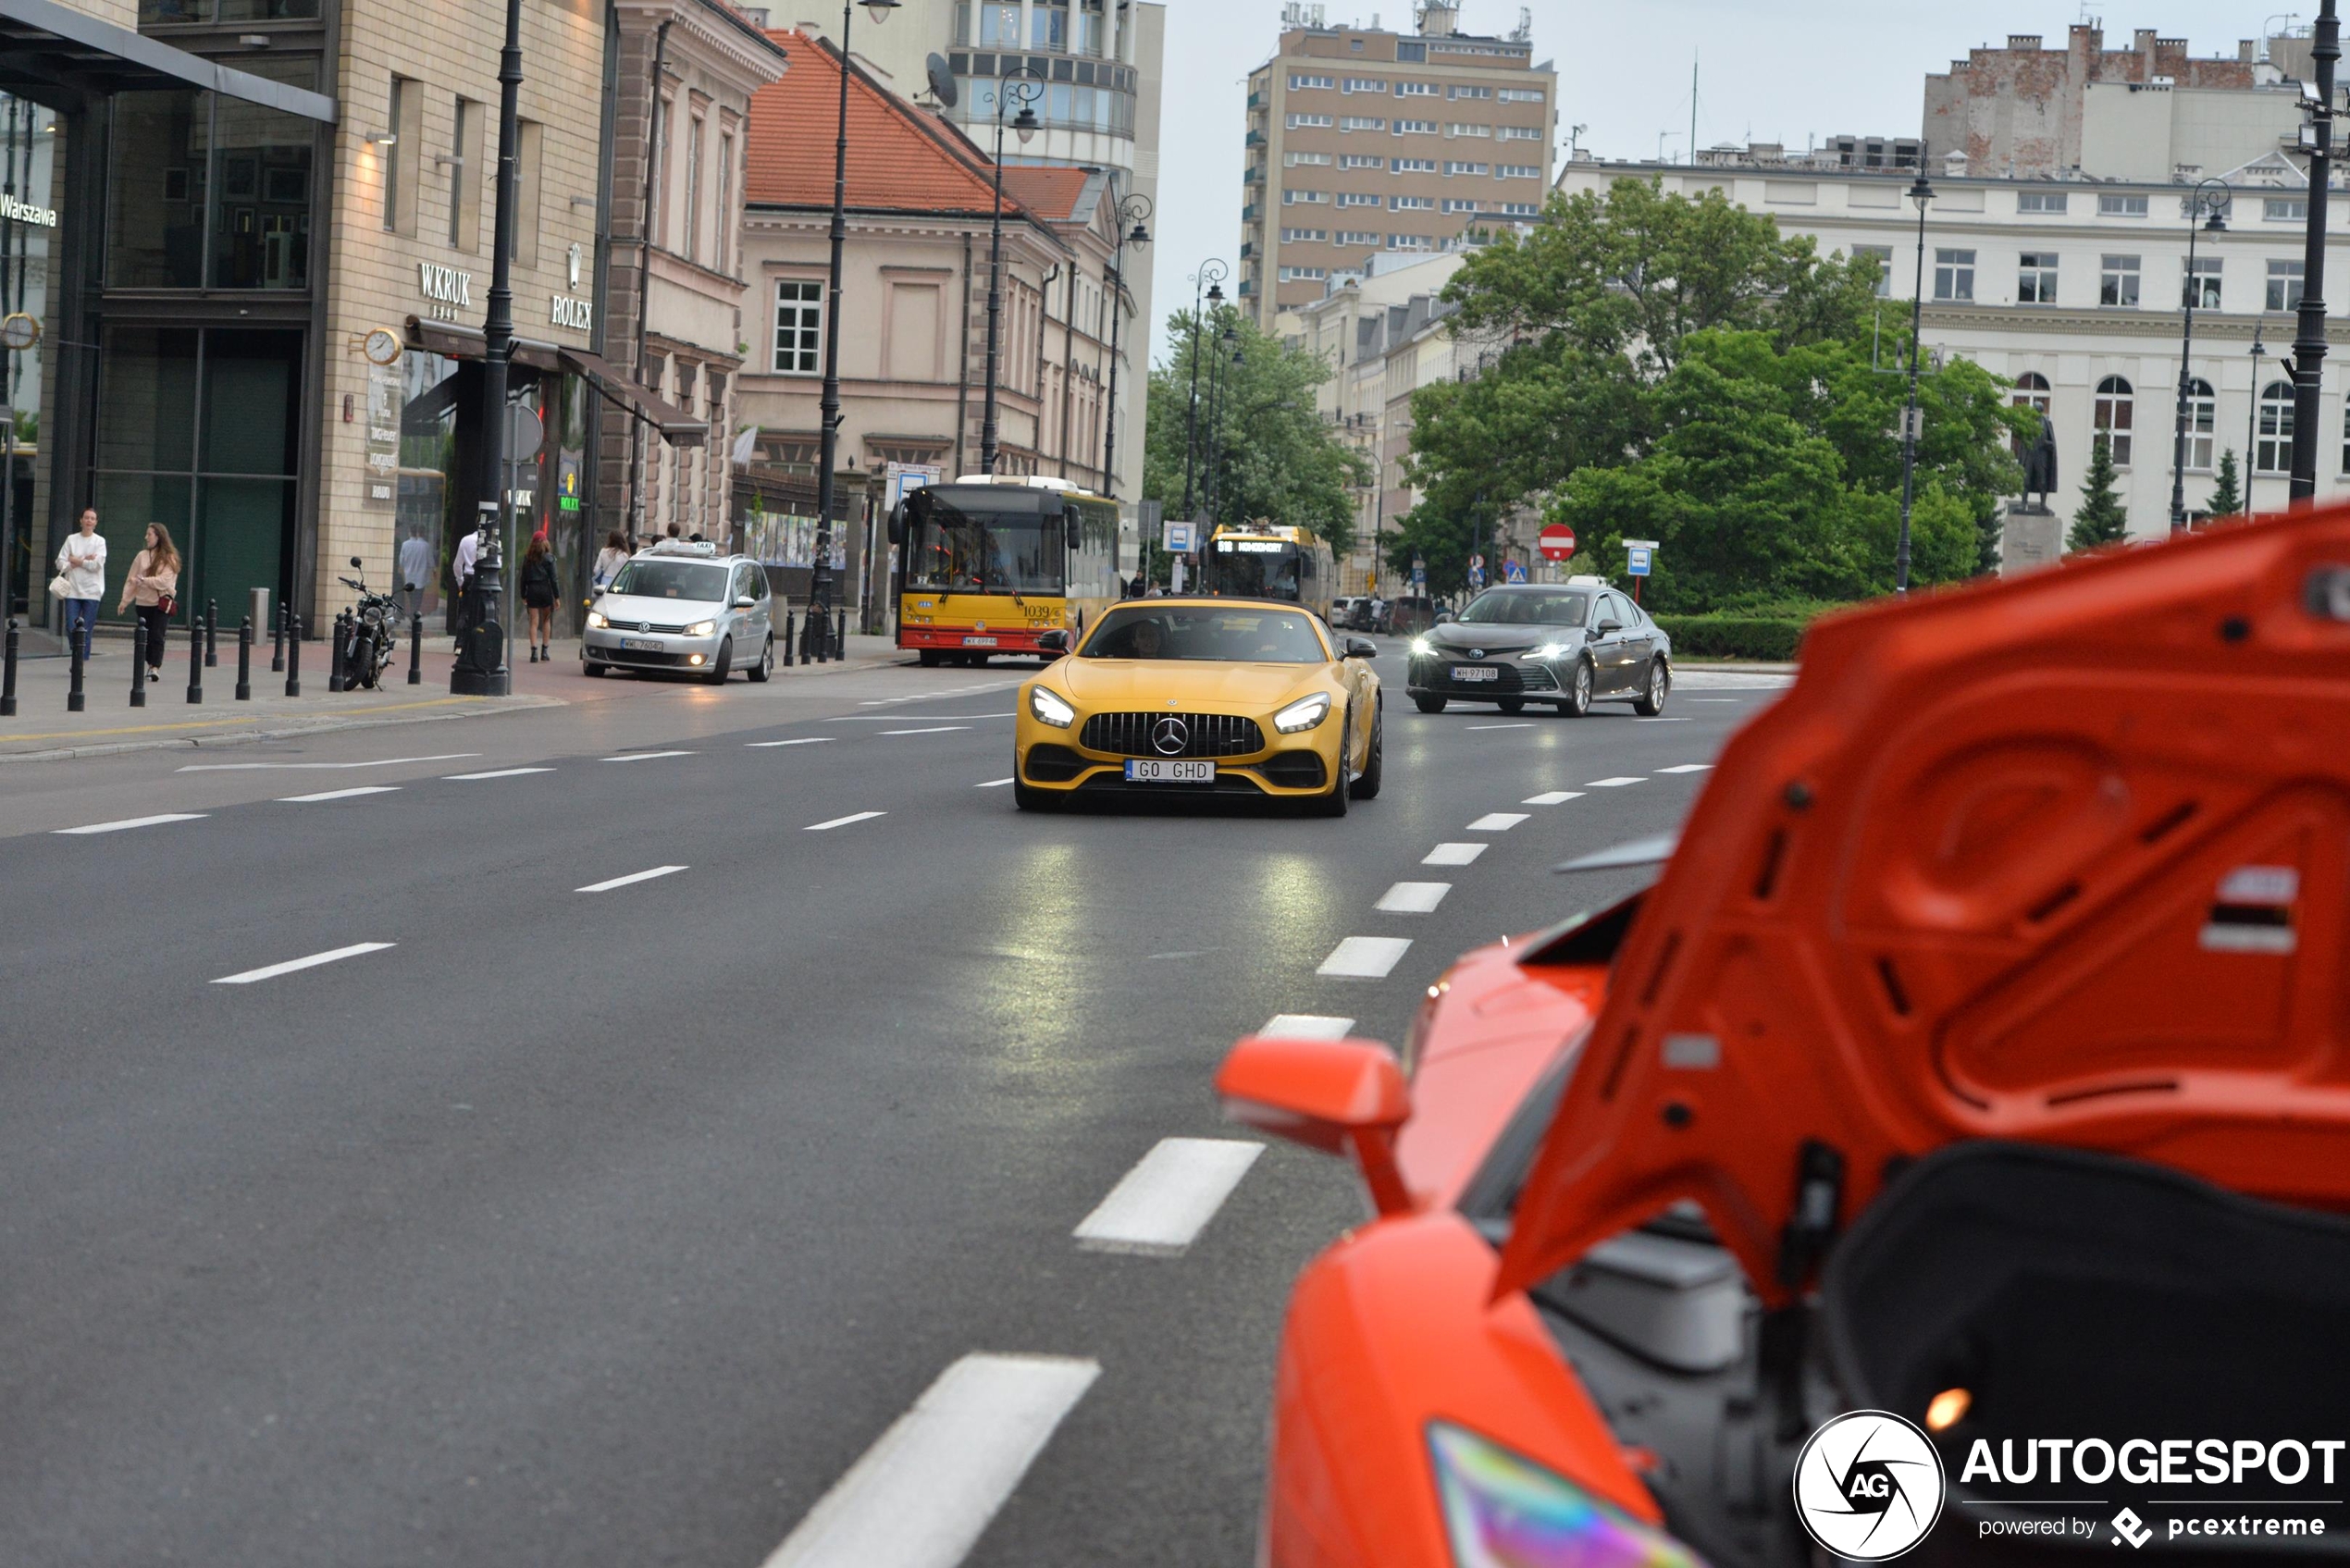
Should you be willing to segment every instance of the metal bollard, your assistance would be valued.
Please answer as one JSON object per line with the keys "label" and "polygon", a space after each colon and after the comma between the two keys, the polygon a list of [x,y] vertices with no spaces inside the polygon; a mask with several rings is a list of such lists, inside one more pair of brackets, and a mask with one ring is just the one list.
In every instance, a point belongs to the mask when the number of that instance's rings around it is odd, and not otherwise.
{"label": "metal bollard", "polygon": [[147,629],[142,617],[134,623],[133,646],[134,654],[129,706],[135,709],[146,707]]}
{"label": "metal bollard", "polygon": [[329,673],[328,690],[330,694],[339,693],[346,689],[344,660],[344,616],[339,611],[331,624],[331,642]]}
{"label": "metal bollard", "polygon": [[80,712],[85,710],[84,684],[84,661],[81,638],[78,634],[78,629],[68,625],[68,636],[70,660],[69,673],[69,685],[67,709],[68,712]]}
{"label": "metal bollard", "polygon": [[300,617],[288,609],[285,612],[284,627],[287,650],[284,692],[285,697],[295,698],[301,695],[299,659],[302,627]]}
{"label": "metal bollard", "polygon": [[205,608],[204,629],[204,664],[206,669],[217,667],[216,642],[216,600],[207,599]]}
{"label": "metal bollard", "polygon": [[783,665],[787,668],[792,667],[794,661],[794,618],[793,613],[787,605],[783,648],[784,651]]}
{"label": "metal bollard", "polygon": [[415,685],[422,684],[421,666],[421,635],[422,619],[420,611],[412,611],[411,636],[411,655],[407,679],[407,685]]}
{"label": "metal bollard", "polygon": [[17,684],[19,632],[17,621],[11,616],[6,619],[5,636],[5,654],[0,656],[0,717],[14,717],[18,710]]}
{"label": "metal bollard", "polygon": [[201,619],[192,613],[189,648],[190,671],[185,701],[191,705],[200,705],[203,700],[202,673],[204,666],[204,626]]}
{"label": "metal bollard", "polygon": [[271,668],[273,673],[284,673],[286,669],[285,651],[287,628],[293,613],[290,605],[281,605],[278,615],[273,621],[273,648]]}
{"label": "metal bollard", "polygon": [[234,701],[251,701],[251,664],[254,638],[254,624],[251,617],[247,616],[241,621],[239,631],[237,676],[234,691]]}
{"label": "metal bollard", "polygon": [[836,614],[833,648],[833,657],[835,661],[846,661],[846,611],[844,606]]}

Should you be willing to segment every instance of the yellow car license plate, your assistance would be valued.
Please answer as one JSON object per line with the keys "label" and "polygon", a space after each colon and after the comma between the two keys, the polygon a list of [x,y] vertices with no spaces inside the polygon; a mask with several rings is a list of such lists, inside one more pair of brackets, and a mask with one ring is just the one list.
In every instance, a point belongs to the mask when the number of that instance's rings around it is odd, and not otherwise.
{"label": "yellow car license plate", "polygon": [[1131,783],[1213,784],[1216,774],[1216,764],[1211,761],[1130,759],[1125,762],[1125,780]]}

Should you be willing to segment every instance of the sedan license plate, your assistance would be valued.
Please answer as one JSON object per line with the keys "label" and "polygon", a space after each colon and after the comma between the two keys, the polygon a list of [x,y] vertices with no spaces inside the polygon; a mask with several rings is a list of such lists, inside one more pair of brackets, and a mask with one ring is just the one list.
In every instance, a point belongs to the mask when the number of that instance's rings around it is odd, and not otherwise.
{"label": "sedan license plate", "polygon": [[1490,666],[1479,667],[1454,666],[1451,671],[1453,681],[1463,683],[1490,682],[1498,680],[1498,669]]}
{"label": "sedan license plate", "polygon": [[665,645],[658,639],[624,637],[621,641],[623,648],[654,651],[662,651]]}
{"label": "sedan license plate", "polygon": [[966,636],[961,638],[962,645],[968,647],[994,647],[998,645],[998,639],[992,636]]}
{"label": "sedan license plate", "polygon": [[1130,759],[1125,762],[1125,780],[1130,783],[1212,784],[1216,776],[1216,764],[1211,761]]}

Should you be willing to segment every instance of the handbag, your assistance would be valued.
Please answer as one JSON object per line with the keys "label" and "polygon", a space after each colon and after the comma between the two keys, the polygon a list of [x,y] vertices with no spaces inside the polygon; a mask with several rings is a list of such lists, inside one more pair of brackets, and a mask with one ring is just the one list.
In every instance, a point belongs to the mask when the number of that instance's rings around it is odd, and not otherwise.
{"label": "handbag", "polygon": [[54,599],[68,599],[78,597],[67,574],[61,569],[48,585],[48,596]]}
{"label": "handbag", "polygon": [[157,607],[165,618],[170,618],[176,607],[176,596],[168,591],[158,596]]}

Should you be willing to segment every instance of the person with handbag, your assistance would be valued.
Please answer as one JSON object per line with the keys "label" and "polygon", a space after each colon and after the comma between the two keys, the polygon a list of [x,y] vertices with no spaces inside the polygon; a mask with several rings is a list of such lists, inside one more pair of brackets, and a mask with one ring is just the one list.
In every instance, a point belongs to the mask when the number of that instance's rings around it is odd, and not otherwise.
{"label": "person with handbag", "polygon": [[593,587],[600,593],[607,587],[630,557],[626,534],[615,528],[609,533],[606,544],[599,552],[594,562],[592,577]]}
{"label": "person with handbag", "polygon": [[551,656],[548,648],[554,609],[560,596],[560,584],[548,534],[542,530],[532,536],[519,574],[518,591],[526,611],[531,662],[550,661]]}
{"label": "person with handbag", "polygon": [[144,547],[132,561],[117,609],[119,614],[135,607],[139,623],[144,630],[144,650],[151,679],[160,680],[169,619],[176,605],[176,585],[182,562],[167,527],[159,523],[151,523],[145,531]]}
{"label": "person with handbag", "polygon": [[57,574],[49,585],[49,593],[62,603],[65,618],[65,632],[69,650],[77,642],[86,661],[92,655],[91,637],[105,587],[106,542],[97,532],[98,515],[93,507],[82,510],[76,532],[66,538],[56,555]]}

